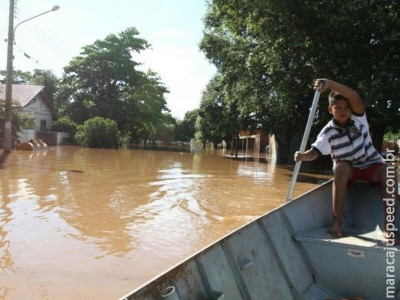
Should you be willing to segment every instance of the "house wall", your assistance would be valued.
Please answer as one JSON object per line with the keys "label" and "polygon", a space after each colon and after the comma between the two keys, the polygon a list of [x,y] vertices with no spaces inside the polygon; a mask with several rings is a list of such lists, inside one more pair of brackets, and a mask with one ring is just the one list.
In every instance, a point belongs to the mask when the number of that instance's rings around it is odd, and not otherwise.
{"label": "house wall", "polygon": [[57,132],[57,145],[69,144],[69,140],[71,136],[69,133],[63,132]]}
{"label": "house wall", "polygon": [[34,139],[36,138],[35,133],[36,135],[36,131],[33,129],[22,129],[21,132],[18,133],[18,136],[20,143],[28,142],[29,140]]}
{"label": "house wall", "polygon": [[41,131],[50,130],[52,121],[52,115],[50,110],[43,100],[39,94],[38,96],[33,99],[24,107],[23,108],[24,113],[28,115],[32,115],[33,116],[35,120],[35,124],[34,128],[30,128],[30,129],[34,129],[38,131]]}
{"label": "house wall", "polygon": [[[18,134],[19,142],[22,143],[27,142],[32,139],[34,139],[41,138],[44,142],[50,146],[61,145],[67,145],[69,144],[69,140],[71,136],[69,133],[63,132],[40,132],[33,129],[24,129]],[[49,135],[47,136],[53,136],[54,134],[54,138],[48,138],[45,136]]]}
{"label": "house wall", "polygon": [[269,144],[269,139],[268,135],[266,135],[259,131],[254,132],[252,135],[250,131],[241,131],[239,132],[240,138],[240,144],[239,149],[244,149],[246,148],[246,144],[248,141],[248,144],[247,148],[252,151],[257,152],[265,152],[266,146],[270,145]]}

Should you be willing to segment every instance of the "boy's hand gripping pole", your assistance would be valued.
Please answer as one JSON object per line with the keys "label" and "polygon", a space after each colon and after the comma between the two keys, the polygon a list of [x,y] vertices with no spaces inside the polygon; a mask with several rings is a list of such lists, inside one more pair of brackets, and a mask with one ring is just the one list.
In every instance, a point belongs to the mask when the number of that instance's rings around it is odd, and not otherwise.
{"label": "boy's hand gripping pole", "polygon": [[[320,95],[320,91],[315,91],[315,93],[312,104],[305,130],[299,151],[299,152],[303,153],[306,149],[307,141],[308,141],[309,135],[315,114],[317,108]],[[297,161],[295,165],[287,196],[286,201],[287,202],[291,201],[292,196],[297,179],[298,175],[301,165],[301,161]]]}

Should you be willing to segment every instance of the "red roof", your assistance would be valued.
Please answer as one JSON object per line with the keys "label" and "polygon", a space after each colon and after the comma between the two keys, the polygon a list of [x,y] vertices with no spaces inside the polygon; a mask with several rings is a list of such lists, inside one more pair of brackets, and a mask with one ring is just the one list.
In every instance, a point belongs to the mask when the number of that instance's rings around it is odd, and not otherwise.
{"label": "red roof", "polygon": [[[18,100],[18,101],[22,107],[26,106],[26,105],[40,93],[41,93],[44,88],[44,86],[31,85],[21,85],[13,84],[12,87],[12,98]],[[6,85],[4,84],[0,84],[0,100],[5,100],[6,89]]]}

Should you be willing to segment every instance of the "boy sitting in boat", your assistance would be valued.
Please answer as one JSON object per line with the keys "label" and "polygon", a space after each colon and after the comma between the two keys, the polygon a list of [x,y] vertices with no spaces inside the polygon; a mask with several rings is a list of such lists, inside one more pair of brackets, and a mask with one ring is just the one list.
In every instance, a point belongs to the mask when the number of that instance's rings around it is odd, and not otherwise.
{"label": "boy sitting in boat", "polygon": [[[298,151],[294,154],[294,161],[310,161],[315,159],[320,155],[325,155],[332,154],[334,176],[332,193],[333,209],[333,223],[327,232],[335,237],[339,237],[343,236],[342,227],[343,208],[348,185],[354,183],[358,180],[362,180],[371,183],[381,183],[383,187],[384,199],[388,196],[386,184],[387,184],[387,166],[384,159],[374,147],[369,132],[369,128],[362,99],[357,92],[350,88],[333,80],[323,79],[317,79],[313,88],[321,93],[330,88],[328,109],[333,118],[321,131],[310,149],[302,153]],[[388,218],[388,203],[384,201],[385,217],[383,231],[383,237],[387,239],[395,239],[395,243],[398,244],[400,239],[394,232],[387,230]],[[398,198],[397,184],[395,184],[395,198]],[[396,204],[398,199],[393,199]]]}

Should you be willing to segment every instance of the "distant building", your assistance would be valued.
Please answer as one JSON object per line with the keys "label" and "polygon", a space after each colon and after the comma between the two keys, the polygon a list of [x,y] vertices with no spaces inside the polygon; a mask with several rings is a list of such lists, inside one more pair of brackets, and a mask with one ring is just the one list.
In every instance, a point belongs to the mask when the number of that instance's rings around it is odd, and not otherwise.
{"label": "distant building", "polygon": [[[245,131],[240,131],[238,137],[239,139],[237,144],[238,150],[241,150],[241,156],[255,158],[260,157],[260,153],[264,153],[268,161],[276,160],[277,150],[277,146],[274,135],[265,135],[262,131],[256,130],[255,132]],[[231,155],[233,156],[233,150]]]}
{"label": "distant building", "polygon": [[[32,138],[37,138],[40,131],[49,131],[52,123],[52,119],[51,106],[45,93],[44,92],[44,86],[30,85],[24,85],[12,84],[12,98],[18,101],[24,113],[31,116],[35,119],[35,124],[29,128],[24,128],[22,133],[20,136],[20,141],[25,142]],[[4,84],[0,84],[0,101],[5,101],[6,85]]]}

